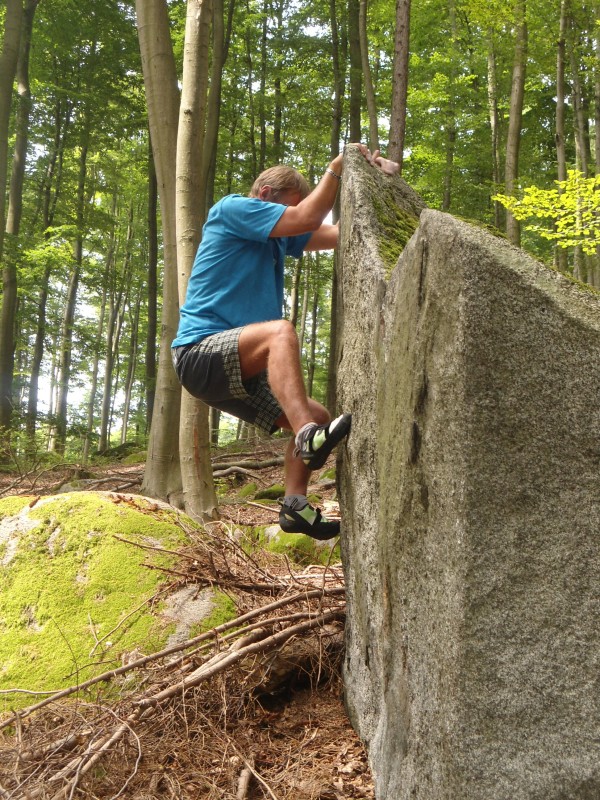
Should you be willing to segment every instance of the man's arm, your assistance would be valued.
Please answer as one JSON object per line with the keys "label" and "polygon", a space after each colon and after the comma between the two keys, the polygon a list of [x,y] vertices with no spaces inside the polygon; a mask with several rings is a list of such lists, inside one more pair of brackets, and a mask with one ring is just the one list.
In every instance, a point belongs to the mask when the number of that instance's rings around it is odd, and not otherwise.
{"label": "man's arm", "polygon": [[288,206],[271,232],[270,237],[280,237],[293,236],[318,230],[334,204],[340,182],[337,176],[341,176],[342,164],[342,154],[332,161],[326,171],[315,189],[295,206]]}
{"label": "man's arm", "polygon": [[318,230],[314,232],[304,248],[305,251],[334,250],[337,246],[339,235],[339,228],[338,224],[333,225],[329,224],[323,224]]}
{"label": "man's arm", "polygon": [[[332,160],[316,188],[295,206],[288,206],[271,232],[270,237],[279,237],[292,236],[319,230],[324,220],[333,207],[339,186],[343,165],[343,153]],[[357,146],[364,157],[369,161],[371,156],[367,146],[359,143]]]}

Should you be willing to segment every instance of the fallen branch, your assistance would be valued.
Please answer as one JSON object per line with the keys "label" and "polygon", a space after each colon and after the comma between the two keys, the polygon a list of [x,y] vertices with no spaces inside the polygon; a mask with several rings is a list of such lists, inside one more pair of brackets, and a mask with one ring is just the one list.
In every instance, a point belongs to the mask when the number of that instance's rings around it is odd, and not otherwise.
{"label": "fallen branch", "polygon": [[217,470],[224,469],[228,467],[240,467],[245,469],[258,470],[264,469],[275,466],[280,466],[284,464],[284,457],[275,457],[264,461],[254,460],[228,461],[223,461],[212,463],[213,470]]}
{"label": "fallen branch", "polygon": [[[315,589],[290,595],[251,611],[184,642],[166,648],[156,653],[145,656],[83,682],[59,691],[33,705],[12,714],[6,719],[0,723],[1,730],[27,717],[34,712],[52,703],[78,692],[83,691],[100,682],[106,682],[132,670],[137,669],[210,640],[214,641],[220,633],[242,626],[247,622],[263,614],[272,612],[286,605],[326,595],[331,596],[343,595],[345,591],[344,587],[332,587],[328,589]],[[21,689],[0,690],[0,695],[26,691]]]}
{"label": "fallen branch", "polygon": [[225,477],[232,474],[239,474],[250,477],[262,484],[264,484],[262,478],[249,470],[240,466],[233,465],[223,469],[213,470],[213,478],[221,477]]}

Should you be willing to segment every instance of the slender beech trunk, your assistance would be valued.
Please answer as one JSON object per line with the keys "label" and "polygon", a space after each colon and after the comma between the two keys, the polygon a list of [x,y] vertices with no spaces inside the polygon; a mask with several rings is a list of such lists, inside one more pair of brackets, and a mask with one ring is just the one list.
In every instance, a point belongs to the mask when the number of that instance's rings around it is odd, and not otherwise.
{"label": "slender beech trunk", "polygon": [[222,88],[222,75],[228,47],[225,37],[224,12],[223,0],[213,0],[212,5],[213,20],[212,27],[212,59],[210,85],[207,108],[204,141],[202,149],[202,170],[200,183],[205,189],[203,194],[204,202],[200,210],[200,222],[204,221],[210,208],[213,203],[216,166],[217,146],[220,116]]}
{"label": "slender beech trunk", "polygon": [[[443,188],[442,211],[449,211],[452,203],[452,187],[454,167],[454,157],[457,131],[456,126],[455,94],[456,86],[456,69],[452,63],[449,74],[448,96],[446,102],[444,129],[445,139],[445,166]],[[450,32],[451,42],[455,45],[457,38],[456,9],[454,0],[448,0],[448,13],[450,25]]]}
{"label": "slender beech trunk", "polygon": [[379,149],[379,141],[378,120],[375,91],[373,83],[369,59],[367,27],[367,0],[360,0],[359,5],[359,36],[361,60],[369,122],[369,146],[372,152]]}
{"label": "slender beech trunk", "polygon": [[175,167],[179,105],[176,68],[171,41],[167,6],[164,0],[136,0],[137,22],[152,144],[156,171],[163,229],[164,277],[159,363],[147,459],[142,491],[151,496],[166,500],[175,505],[181,505],[181,474],[179,460],[177,431],[179,426],[181,388],[173,368],[170,350],[178,326],[178,304],[175,205]]}
{"label": "slender beech trunk", "polygon": [[87,158],[91,125],[89,112],[84,123],[83,142],[80,150],[76,213],[77,232],[74,244],[73,264],[67,292],[61,330],[58,378],[58,389],[55,420],[55,434],[53,444],[54,451],[62,455],[66,449],[67,427],[68,397],[71,374],[73,331],[78,290],[83,260],[83,238],[86,198]]}
{"label": "slender beech trunk", "polygon": [[274,163],[280,163],[283,157],[282,132],[283,104],[283,100],[281,88],[281,72],[283,63],[282,40],[284,33],[284,27],[283,16],[284,4],[283,0],[279,0],[276,9],[277,27],[276,31],[275,72],[273,81],[274,91],[273,128],[273,157]]}
{"label": "slender beech trunk", "polygon": [[256,143],[255,130],[256,122],[255,105],[253,87],[254,78],[253,73],[252,44],[250,36],[250,30],[246,32],[246,53],[247,75],[246,82],[248,97],[249,132],[250,140],[250,151],[252,167],[252,175],[254,179],[259,173],[259,162]]}
{"label": "slender beech trunk", "polygon": [[82,465],[88,464],[91,447],[92,435],[94,428],[96,405],[100,351],[102,345],[104,324],[105,319],[107,296],[107,288],[110,268],[108,258],[105,264],[102,285],[102,293],[100,310],[94,352],[91,375],[90,391],[87,408],[87,421],[82,454]]}
{"label": "slender beech trunk", "polygon": [[396,16],[394,40],[394,51],[389,146],[388,154],[389,158],[399,163],[402,172],[407,106],[410,20],[411,0],[396,0]]}
{"label": "slender beech trunk", "polygon": [[589,177],[589,167],[591,156],[589,133],[587,122],[587,115],[585,111],[585,102],[584,91],[580,75],[579,62],[577,55],[577,45],[575,25],[571,14],[569,20],[570,33],[569,38],[569,53],[571,69],[572,98],[574,115],[575,131],[576,153],[579,168],[585,177]]}
{"label": "slender beech trunk", "polygon": [[[54,140],[47,171],[44,180],[41,208],[43,229],[47,238],[49,229],[53,224],[56,205],[62,183],[62,172],[63,156],[71,120],[71,106],[57,101],[55,108]],[[37,322],[33,354],[30,367],[30,377],[27,407],[26,430],[30,445],[33,449],[38,410],[39,379],[43,357],[46,332],[46,309],[51,271],[51,265],[47,265],[43,274],[37,301]]]}
{"label": "slender beech trunk", "polygon": [[[499,139],[500,122],[498,98],[498,87],[494,32],[490,29],[488,33],[488,41],[487,62],[488,112],[490,124],[492,155],[492,177],[494,188],[494,193],[500,190],[501,173]],[[502,226],[502,205],[497,201],[493,201],[494,223],[499,230]]]}
{"label": "slender beech trunk", "polygon": [[[515,33],[515,45],[509,115],[509,124],[506,147],[505,168],[505,194],[512,195],[516,191],[519,172],[519,157],[525,82],[528,39],[526,15],[526,0],[515,0],[514,9]],[[520,245],[520,225],[513,215],[507,212],[506,219],[506,232],[509,240],[516,245]]]}
{"label": "slender beech trunk", "polygon": [[123,415],[122,422],[121,443],[123,444],[127,441],[127,437],[129,421],[137,361],[138,333],[140,310],[140,305],[136,302],[133,317],[130,321],[131,323],[131,332],[129,346],[129,353],[127,370],[127,374],[125,380],[125,394]]}
{"label": "slender beech trunk", "polygon": [[[565,143],[565,62],[567,22],[568,0],[561,0],[560,15],[559,37],[557,45],[556,118],[556,131],[555,136],[557,163],[557,176],[559,181],[565,181],[567,177],[567,169]],[[565,248],[555,246],[555,263],[557,268],[563,272],[568,270],[568,254]]]}
{"label": "slender beech trunk", "polygon": [[[335,158],[339,153],[342,124],[345,76],[344,67],[346,60],[343,53],[344,49],[340,37],[336,6],[336,0],[330,0],[330,14],[333,76],[333,98],[331,144],[331,159]],[[338,302],[338,263],[336,254],[334,253],[331,300],[331,316],[329,350],[329,359],[327,367],[327,397],[326,404],[329,410],[334,412],[337,402],[337,368],[338,364],[337,351],[337,334],[338,328],[336,321]],[[333,210],[333,222],[339,221],[339,195]]]}
{"label": "slender beech trunk", "polygon": [[292,283],[290,297],[290,309],[289,318],[291,323],[296,327],[298,319],[299,295],[300,278],[301,276],[304,258],[300,258],[295,263],[294,272],[292,278]]}
{"label": "slender beech trunk", "polygon": [[146,435],[150,431],[156,386],[156,346],[157,324],[158,282],[158,243],[157,206],[158,202],[156,173],[154,167],[151,144],[148,156],[148,201],[147,216],[148,238],[147,291],[147,330],[145,352]]}
{"label": "slender beech trunk", "polygon": [[267,24],[269,11],[269,0],[263,0],[260,54],[260,86],[258,96],[258,107],[260,138],[258,169],[259,174],[265,169],[267,143],[266,128],[266,110],[265,103],[266,95],[267,57],[267,40],[268,28]]}
{"label": "slender beech trunk", "polygon": [[[594,40],[594,49],[595,53],[594,66],[594,109],[595,131],[595,174],[600,176],[600,28],[596,25],[596,34]],[[593,286],[600,289],[600,247],[598,247],[595,255],[593,275]],[[598,19],[600,12],[600,3],[595,3],[595,18]]]}
{"label": "slender beech trunk", "polygon": [[133,235],[133,207],[130,207],[127,235],[127,244],[122,272],[121,285],[117,287],[118,276],[116,267],[117,249],[117,242],[113,241],[109,260],[110,268],[108,279],[111,288],[109,295],[109,308],[106,335],[106,349],[101,408],[100,433],[98,445],[98,452],[103,453],[109,446],[109,431],[111,416],[111,405],[113,394],[113,379],[114,367],[117,357],[120,328],[119,322],[121,318],[125,300],[126,287],[130,280],[130,246]]}
{"label": "slender beech trunk", "polygon": [[361,125],[362,93],[362,70],[359,27],[359,0],[348,0],[348,33],[350,57],[350,104],[349,109],[350,141],[357,142],[362,140]]}
{"label": "slender beech trunk", "polygon": [[[4,34],[2,48],[0,55],[0,262],[3,255],[4,247],[6,200],[5,190],[8,170],[8,143],[10,114],[12,99],[13,84],[17,67],[23,10],[22,0],[7,0],[4,21]],[[4,263],[2,280],[3,284],[2,305],[0,316],[0,460],[4,460],[10,447],[10,424],[11,420],[14,358],[14,338],[17,295],[16,266],[12,259]]]}
{"label": "slender beech trunk", "polygon": [[320,254],[317,250],[315,254],[315,264],[313,286],[313,293],[311,313],[312,315],[310,340],[307,370],[307,394],[312,397],[314,384],[315,364],[316,344],[318,329],[319,286],[320,264]]}
{"label": "slender beech trunk", "polygon": [[221,414],[220,410],[212,407],[211,406],[209,416],[210,421],[211,443],[212,447],[218,447],[219,443],[219,433]]}
{"label": "slender beech trunk", "polygon": [[303,290],[302,299],[302,306],[300,320],[300,327],[298,335],[300,354],[302,355],[304,344],[307,318],[308,308],[309,289],[312,260],[312,255],[309,253],[304,256],[305,265]]}
{"label": "slender beech trunk", "polygon": [[[176,181],[176,219],[179,295],[181,304],[184,299],[195,256],[201,236],[201,212],[207,186],[201,186],[202,171],[199,165],[199,155],[202,147],[207,106],[211,9],[210,0],[188,0],[185,35],[182,93],[177,143]],[[189,515],[200,520],[214,518],[217,512],[217,502],[212,475],[208,407],[184,390],[182,394],[179,440],[184,506]]]}
{"label": "slender beech trunk", "polygon": [[342,66],[340,49],[339,32],[337,17],[336,0],[330,0],[329,6],[331,31],[331,46],[333,81],[332,128],[331,132],[330,149],[331,159],[335,158],[339,153],[342,125],[344,90],[344,74]]}

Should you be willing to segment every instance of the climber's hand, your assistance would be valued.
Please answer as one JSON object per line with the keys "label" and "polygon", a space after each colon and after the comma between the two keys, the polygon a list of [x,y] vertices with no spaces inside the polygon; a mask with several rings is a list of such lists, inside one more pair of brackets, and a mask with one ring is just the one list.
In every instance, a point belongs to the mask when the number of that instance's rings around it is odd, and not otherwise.
{"label": "climber's hand", "polygon": [[370,161],[373,165],[378,167],[384,174],[392,176],[399,173],[400,167],[398,163],[382,157],[379,150],[375,150],[371,157]]}

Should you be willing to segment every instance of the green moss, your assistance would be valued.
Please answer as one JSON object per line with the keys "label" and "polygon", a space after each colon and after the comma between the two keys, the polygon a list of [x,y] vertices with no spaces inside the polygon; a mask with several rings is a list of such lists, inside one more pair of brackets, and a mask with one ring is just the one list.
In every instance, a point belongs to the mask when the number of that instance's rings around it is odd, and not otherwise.
{"label": "green moss", "polygon": [[284,497],[285,493],[285,487],[279,483],[274,485],[266,488],[256,493],[255,499],[268,499],[275,500],[279,498]]}
{"label": "green moss", "polygon": [[284,554],[295,563],[301,566],[307,566],[311,564],[325,564],[339,561],[340,557],[339,542],[333,547],[333,556],[331,545],[326,545],[303,534],[288,534],[282,531],[264,546],[269,552]]}
{"label": "green moss", "polygon": [[319,477],[320,480],[336,480],[336,468],[332,467],[323,471]]}
{"label": "green moss", "polygon": [[[12,541],[12,555],[0,573],[0,688],[58,689],[119,664],[122,654],[137,648],[149,653],[165,644],[168,631],[145,602],[156,594],[164,580],[164,573],[154,568],[173,564],[175,557],[155,550],[143,550],[116,537],[173,550],[183,542],[184,534],[174,522],[175,512],[159,510],[142,499],[115,504],[108,496],[91,493],[77,493],[47,499],[29,510],[25,521],[31,528]],[[27,695],[5,695],[3,701],[12,706],[29,702]],[[0,517],[14,515],[15,505],[3,500],[0,504]]]}
{"label": "green moss", "polygon": [[30,504],[35,498],[32,496],[12,496],[0,500],[0,520],[6,517],[10,517],[16,515]]}
{"label": "green moss", "polygon": [[495,226],[490,223],[487,223],[483,221],[474,219],[461,217],[457,215],[453,215],[455,219],[462,221],[481,229],[484,230],[497,238],[507,240],[506,234]]}
{"label": "green moss", "polygon": [[147,451],[142,451],[133,453],[122,459],[122,463],[125,465],[131,465],[140,464],[145,462],[147,457]]}
{"label": "green moss", "polygon": [[249,496],[254,495],[258,488],[257,483],[251,482],[242,487],[236,496],[240,499],[243,499]]}
{"label": "green moss", "polygon": [[378,251],[384,263],[386,274],[388,278],[397,263],[399,257],[407,243],[417,229],[419,222],[419,217],[400,208],[391,195],[375,195],[371,197],[377,221]]}
{"label": "green moss", "polygon": [[213,597],[213,609],[208,617],[207,617],[200,623],[192,627],[192,637],[198,634],[212,629],[232,620],[239,614],[235,603],[231,597],[223,592],[215,591]]}

